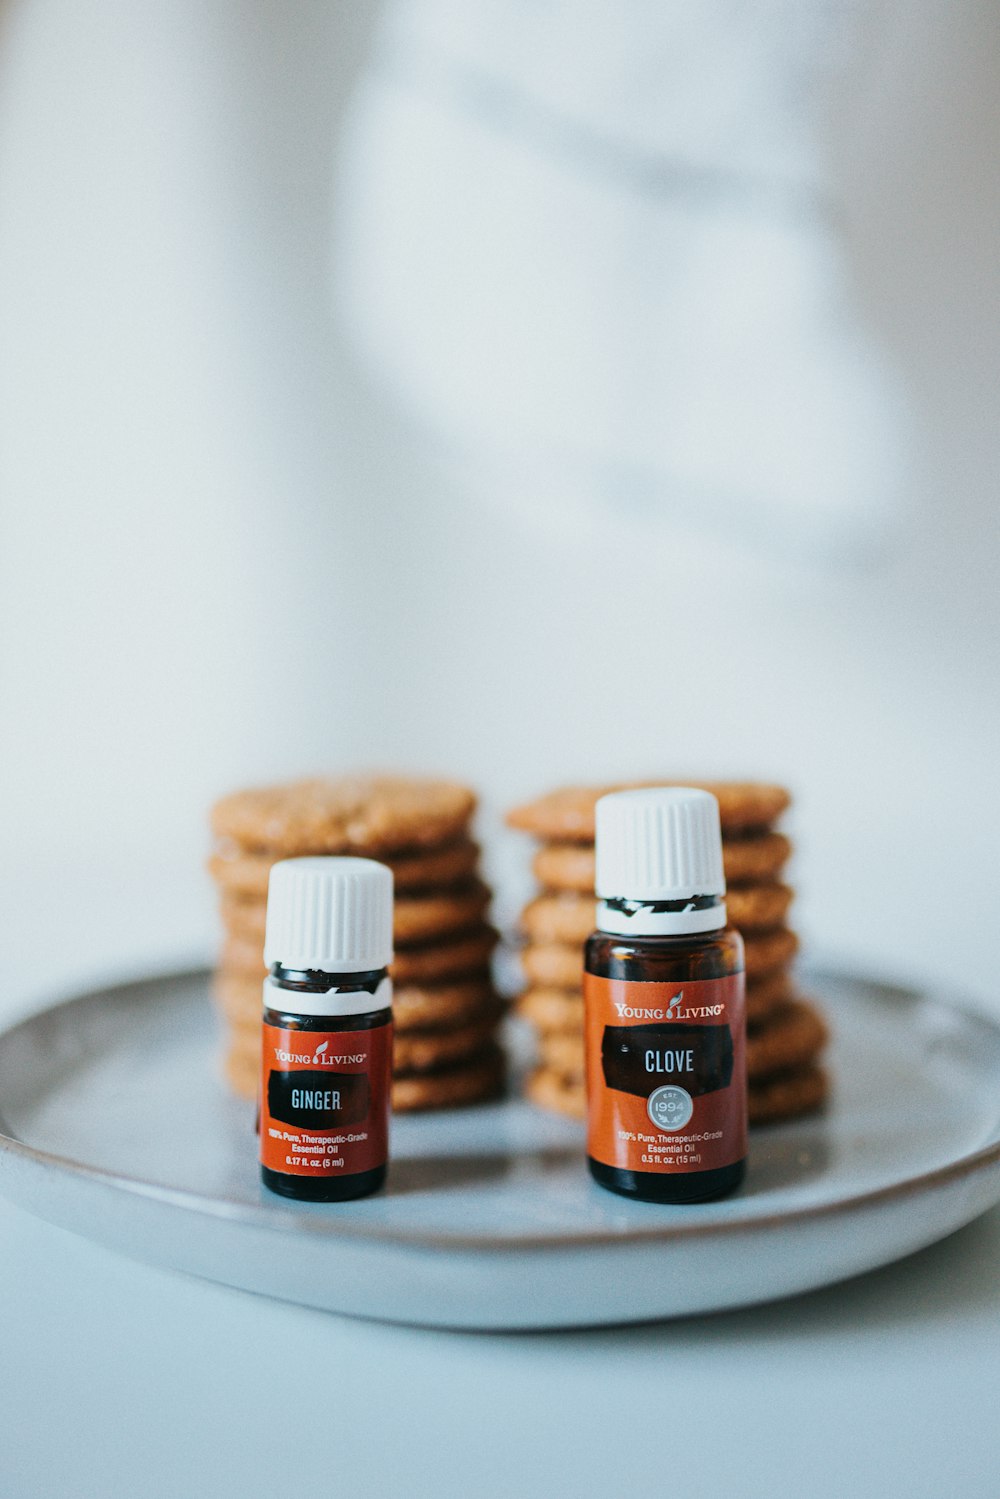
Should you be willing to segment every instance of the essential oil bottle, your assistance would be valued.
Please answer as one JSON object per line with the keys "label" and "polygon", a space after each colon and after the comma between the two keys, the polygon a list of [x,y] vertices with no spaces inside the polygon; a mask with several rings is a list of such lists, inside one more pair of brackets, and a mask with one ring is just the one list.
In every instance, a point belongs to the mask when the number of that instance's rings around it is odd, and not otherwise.
{"label": "essential oil bottle", "polygon": [[586,943],[584,985],[589,1169],[599,1184],[624,1196],[664,1203],[687,1203],[722,1196],[739,1185],[745,1170],[747,1127],[744,952],[740,934],[727,928],[719,810],[715,797],[695,788],[662,788],[613,793],[598,800],[596,809],[597,929]]}
{"label": "essential oil bottle", "polygon": [[286,1197],[316,1201],[340,1201],[370,1194],[386,1180],[392,1051],[392,990],[386,967],[392,959],[393,880],[390,869],[374,861],[356,858],[315,857],[284,860],[271,867],[264,958],[271,971],[264,983],[260,1123],[261,1179],[267,1188]]}

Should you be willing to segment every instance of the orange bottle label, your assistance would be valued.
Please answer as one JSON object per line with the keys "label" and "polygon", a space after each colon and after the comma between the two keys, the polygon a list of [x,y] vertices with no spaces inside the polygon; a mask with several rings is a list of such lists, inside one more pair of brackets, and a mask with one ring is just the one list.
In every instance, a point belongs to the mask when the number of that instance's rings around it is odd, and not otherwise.
{"label": "orange bottle label", "polygon": [[733,1164],[746,1156],[747,1112],[744,974],[680,983],[637,982],[609,979],[584,973],[586,1075],[588,1108],[588,1154],[596,1161],[619,1169],[668,1175],[707,1171]]}
{"label": "orange bottle label", "polygon": [[290,1030],[263,1024],[260,1129],[260,1164],[287,1175],[317,1178],[356,1174],[379,1167],[387,1161],[392,1047],[392,1023],[361,1031]]}

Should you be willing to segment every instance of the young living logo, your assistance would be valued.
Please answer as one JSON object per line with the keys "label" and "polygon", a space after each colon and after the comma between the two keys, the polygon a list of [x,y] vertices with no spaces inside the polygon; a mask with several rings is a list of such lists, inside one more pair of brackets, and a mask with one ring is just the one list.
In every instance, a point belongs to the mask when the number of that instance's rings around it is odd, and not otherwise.
{"label": "young living logo", "polygon": [[362,1064],[365,1059],[365,1054],[332,1054],[328,1053],[329,1040],[318,1044],[313,1054],[295,1053],[275,1047],[275,1058],[280,1062],[294,1062],[321,1067],[331,1067],[344,1064]]}
{"label": "young living logo", "polygon": [[641,1020],[646,1021],[659,1020],[678,1021],[716,1017],[724,1013],[725,1005],[721,1003],[712,1005],[691,1006],[681,1009],[685,991],[681,990],[671,999],[666,1007],[652,1008],[632,1006],[617,1002],[613,1005],[620,1020]]}

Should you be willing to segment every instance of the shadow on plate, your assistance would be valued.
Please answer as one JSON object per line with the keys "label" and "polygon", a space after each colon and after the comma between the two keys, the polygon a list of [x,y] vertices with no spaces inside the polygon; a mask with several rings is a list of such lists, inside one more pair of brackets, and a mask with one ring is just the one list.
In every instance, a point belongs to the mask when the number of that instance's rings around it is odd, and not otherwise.
{"label": "shadow on plate", "polygon": [[508,1178],[528,1176],[535,1177],[575,1167],[585,1171],[585,1163],[579,1148],[571,1146],[554,1146],[537,1150],[485,1152],[461,1155],[431,1155],[408,1158],[393,1157],[384,1196],[393,1197],[425,1192],[437,1193],[491,1183]]}

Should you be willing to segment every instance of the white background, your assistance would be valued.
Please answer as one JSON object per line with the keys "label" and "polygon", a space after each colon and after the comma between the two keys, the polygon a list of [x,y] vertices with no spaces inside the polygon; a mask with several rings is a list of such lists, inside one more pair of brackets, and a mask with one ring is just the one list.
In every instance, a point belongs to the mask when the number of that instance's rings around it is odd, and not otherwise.
{"label": "white background", "polygon": [[[211,897],[202,871],[209,800],[239,784],[308,770],[376,765],[441,771],[476,783],[510,907],[527,850],[496,833],[502,807],[566,779],[653,773],[755,775],[787,781],[797,792],[799,922],[813,945],[891,973],[948,980],[999,1007],[993,944],[997,844],[998,658],[996,461],[1000,346],[997,62],[1000,18],[984,0],[910,4],[880,14],[867,88],[842,118],[838,142],[858,291],[906,374],[916,415],[915,478],[887,553],[861,569],[798,568],[612,513],[603,532],[555,525],[539,502],[510,515],[449,489],[430,456],[357,369],[331,314],[331,186],[337,123],[376,14],[376,7],[179,0],[171,5],[28,0],[4,10],[0,57],[0,577],[3,897],[14,953],[4,1008],[23,1009],[54,983],[207,950],[213,936]],[[48,970],[15,942],[19,926],[42,908],[61,933]]]}

